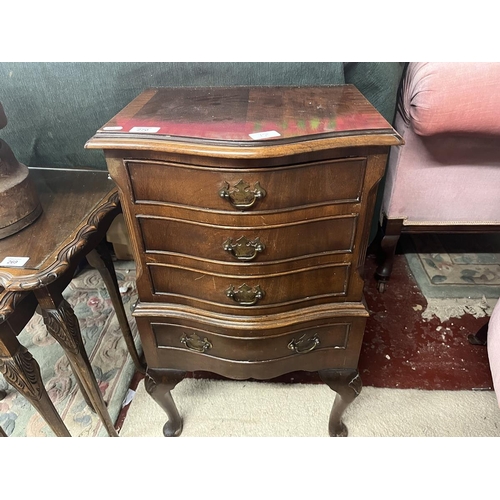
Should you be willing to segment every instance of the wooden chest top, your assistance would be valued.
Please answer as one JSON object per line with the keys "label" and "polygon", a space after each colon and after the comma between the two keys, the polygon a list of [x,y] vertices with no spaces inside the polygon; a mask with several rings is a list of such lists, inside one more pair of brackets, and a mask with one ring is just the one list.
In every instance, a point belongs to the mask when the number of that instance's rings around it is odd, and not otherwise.
{"label": "wooden chest top", "polygon": [[202,87],[152,88],[146,90],[97,131],[96,135],[87,143],[87,147],[105,149],[141,148],[140,144],[146,142],[148,149],[161,151],[170,149],[169,143],[193,143],[234,148],[246,148],[251,155],[257,155],[263,146],[284,146],[313,141],[313,148],[318,149],[348,145],[344,139],[358,137],[359,145],[384,146],[400,144],[401,139],[390,125],[353,85],[315,87]]}

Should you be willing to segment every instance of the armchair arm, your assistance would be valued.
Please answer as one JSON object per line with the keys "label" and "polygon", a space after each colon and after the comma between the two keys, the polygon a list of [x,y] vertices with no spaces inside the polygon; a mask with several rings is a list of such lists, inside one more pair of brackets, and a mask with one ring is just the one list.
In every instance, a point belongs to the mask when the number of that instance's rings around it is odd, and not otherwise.
{"label": "armchair arm", "polygon": [[408,66],[401,89],[398,105],[401,116],[417,135],[428,136],[443,133],[473,133],[493,135],[500,135],[500,63],[456,63],[412,62]]}

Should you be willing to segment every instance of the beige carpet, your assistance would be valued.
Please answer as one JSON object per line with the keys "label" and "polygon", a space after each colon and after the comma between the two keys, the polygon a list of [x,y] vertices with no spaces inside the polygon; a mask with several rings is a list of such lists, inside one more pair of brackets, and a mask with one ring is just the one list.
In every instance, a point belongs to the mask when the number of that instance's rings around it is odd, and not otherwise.
{"label": "beige carpet", "polygon": [[[326,385],[286,384],[185,379],[172,392],[184,421],[182,437],[327,437],[328,418],[334,394]],[[500,437],[500,411],[494,393],[490,391],[432,391],[387,389],[364,387],[360,395],[345,412],[344,421],[352,437]],[[133,399],[120,434],[124,437],[162,437],[162,429],[167,416],[146,392],[142,380]]]}

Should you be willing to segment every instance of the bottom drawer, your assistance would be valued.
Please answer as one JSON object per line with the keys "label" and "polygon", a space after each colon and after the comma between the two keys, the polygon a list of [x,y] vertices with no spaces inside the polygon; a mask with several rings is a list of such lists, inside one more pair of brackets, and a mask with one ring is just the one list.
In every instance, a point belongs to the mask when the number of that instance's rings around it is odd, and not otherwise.
{"label": "bottom drawer", "polygon": [[137,318],[140,331],[147,328],[151,335],[150,349],[146,349],[147,364],[152,368],[168,368],[189,371],[206,371],[237,379],[248,378],[267,379],[298,370],[313,371],[328,368],[356,368],[359,356],[366,318],[337,318],[314,325],[300,325],[285,329],[273,329],[270,333],[260,332],[257,337],[250,332],[232,331],[218,331],[205,325],[187,324],[178,320]]}
{"label": "bottom drawer", "polygon": [[347,350],[351,323],[338,323],[271,336],[247,337],[232,337],[197,328],[165,323],[152,323],[152,327],[156,340],[158,349],[181,349],[214,357],[240,361],[263,361],[290,357],[318,350]]}

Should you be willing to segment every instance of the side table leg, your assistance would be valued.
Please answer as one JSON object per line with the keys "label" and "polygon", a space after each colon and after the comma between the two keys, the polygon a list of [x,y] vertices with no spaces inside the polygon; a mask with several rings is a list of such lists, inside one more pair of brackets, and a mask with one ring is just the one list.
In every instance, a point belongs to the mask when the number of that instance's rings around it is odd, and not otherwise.
{"label": "side table leg", "polygon": [[[93,407],[99,416],[109,435],[117,438],[117,432],[110,417],[86,352],[84,348],[78,321],[69,303],[60,296],[52,296],[45,288],[35,292],[40,302],[43,320],[49,332],[62,347],[66,354],[77,379],[79,379],[91,401]],[[51,302],[54,308],[49,307]]]}
{"label": "side table leg", "polygon": [[53,404],[45,389],[41,376],[39,365],[26,348],[18,342],[17,338],[14,336],[5,342],[0,338],[0,371],[8,382],[34,406],[53,431],[59,437],[72,437]]}
{"label": "side table leg", "polygon": [[136,349],[132,333],[128,322],[119,290],[115,269],[108,249],[104,241],[95,249],[88,253],[86,257],[90,265],[98,270],[106,286],[115,310],[118,321],[125,341],[130,354],[137,370],[141,373],[145,373],[145,364],[140,358]]}
{"label": "side table leg", "polygon": [[346,409],[360,393],[362,388],[362,382],[357,370],[341,370],[327,369],[318,371],[320,377],[331,389],[337,393],[331,412],[329,422],[329,433],[331,437],[346,437],[348,434],[348,429],[342,421],[342,417]]}
{"label": "side table leg", "polygon": [[152,370],[148,369],[146,373],[145,382],[144,380],[146,390],[151,396],[167,414],[168,419],[163,428],[163,433],[165,437],[178,437],[182,431],[182,420],[179,413],[170,391],[185,377],[186,372],[173,370]]}
{"label": "side table leg", "polygon": [[85,385],[81,380],[78,373],[74,370],[72,365],[71,364],[73,374],[78,385],[80,391],[86,403],[90,410],[94,413],[96,413],[93,403],[89,396]]}
{"label": "side table leg", "polygon": [[[86,403],[90,410],[94,413],[96,413],[95,409],[92,402],[87,393],[87,391],[78,374],[75,370],[72,369],[72,371],[78,386],[82,395],[83,396]],[[43,315],[42,310],[39,305],[37,308],[37,313],[41,315]]]}

